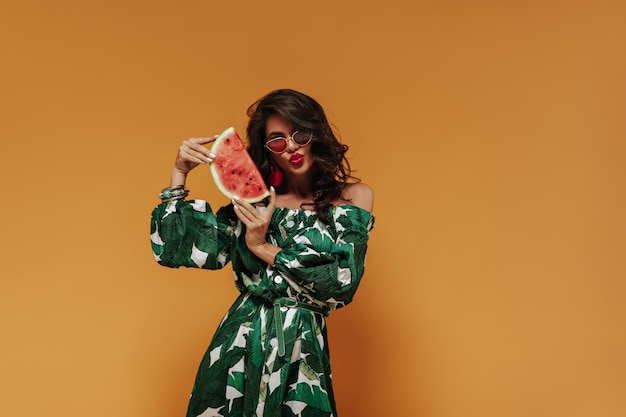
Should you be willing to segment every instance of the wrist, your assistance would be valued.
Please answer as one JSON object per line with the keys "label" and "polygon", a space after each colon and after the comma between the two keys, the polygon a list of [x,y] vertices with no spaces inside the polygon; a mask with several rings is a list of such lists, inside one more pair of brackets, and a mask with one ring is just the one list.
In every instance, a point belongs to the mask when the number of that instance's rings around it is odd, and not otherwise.
{"label": "wrist", "polygon": [[186,177],[188,172],[183,172],[179,170],[175,167],[172,171],[171,176],[171,181],[170,186],[175,186],[182,185],[184,186],[186,182]]}
{"label": "wrist", "polygon": [[256,243],[252,243],[246,244],[251,252],[260,259],[273,266],[274,264],[274,259],[277,253],[280,252],[281,248],[267,242],[260,242]]}
{"label": "wrist", "polygon": [[162,190],[158,197],[165,203],[175,201],[186,198],[190,191],[183,185],[177,185],[175,186],[171,186]]}
{"label": "wrist", "polygon": [[257,254],[263,252],[268,244],[267,242],[246,242],[247,245],[249,250],[255,254]]}

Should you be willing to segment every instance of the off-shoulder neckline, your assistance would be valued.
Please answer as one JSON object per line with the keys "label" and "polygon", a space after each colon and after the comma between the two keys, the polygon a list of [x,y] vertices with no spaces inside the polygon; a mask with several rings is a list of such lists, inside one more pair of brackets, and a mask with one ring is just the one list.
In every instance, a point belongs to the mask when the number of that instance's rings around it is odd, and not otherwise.
{"label": "off-shoulder neckline", "polygon": [[[343,204],[336,205],[331,207],[331,210],[335,210],[342,207],[347,207],[351,209],[355,209],[358,211],[363,212],[373,217],[373,213],[361,207],[348,203],[341,203]],[[274,207],[274,211],[278,210],[283,212],[287,211],[288,212],[292,212],[296,213],[300,212],[308,214],[315,214],[316,212],[315,210],[301,209],[295,209],[287,207]]]}

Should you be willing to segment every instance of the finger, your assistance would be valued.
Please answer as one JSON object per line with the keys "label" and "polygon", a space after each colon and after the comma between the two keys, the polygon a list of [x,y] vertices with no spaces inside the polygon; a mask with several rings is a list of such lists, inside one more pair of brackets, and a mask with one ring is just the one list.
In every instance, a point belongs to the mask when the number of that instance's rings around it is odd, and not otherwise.
{"label": "finger", "polygon": [[269,192],[270,190],[270,198],[269,203],[267,207],[267,212],[269,213],[273,213],[274,210],[276,205],[276,195],[275,188],[272,186],[271,185]]}
{"label": "finger", "polygon": [[184,154],[198,158],[204,163],[208,162],[212,162],[215,156],[210,150],[204,147],[204,146],[193,141],[194,137],[190,139],[185,141],[184,140],[179,149],[179,153]]}
{"label": "finger", "polygon": [[204,159],[208,162],[212,162],[215,158],[215,154],[214,154],[205,146],[215,141],[218,136],[214,135],[213,137],[205,138],[204,137],[198,138],[191,138],[182,143],[190,148],[202,154]]}
{"label": "finger", "polygon": [[247,224],[248,220],[247,218],[241,211],[236,204],[233,203],[233,208],[236,215],[244,224]]}
{"label": "finger", "polygon": [[241,208],[249,213],[255,217],[257,217],[258,213],[259,213],[253,205],[245,201],[240,199],[236,196],[234,198],[237,202],[237,203],[240,207]]}
{"label": "finger", "polygon": [[258,220],[254,218],[250,217],[249,213],[248,213],[240,208],[240,206],[234,206],[234,211],[237,216],[242,223],[249,229],[250,229],[258,225]]}
{"label": "finger", "polygon": [[186,148],[194,150],[194,151],[203,153],[207,155],[210,153],[210,150],[201,143],[197,142],[203,140],[203,138],[191,138],[186,140],[182,142],[181,148]]}
{"label": "finger", "polygon": [[180,148],[179,155],[179,160],[184,161],[188,161],[196,163],[206,164],[208,162],[212,162],[213,158],[202,153],[197,151],[186,148]]}
{"label": "finger", "polygon": [[192,141],[201,145],[205,145],[214,142],[218,137],[218,135],[213,135],[215,136],[207,137],[197,137],[191,138],[188,140]]}
{"label": "finger", "polygon": [[256,210],[251,211],[244,205],[248,203],[242,201],[235,196],[232,201],[234,209],[238,216],[242,221],[246,220],[247,224],[256,220],[256,214],[257,214]]}

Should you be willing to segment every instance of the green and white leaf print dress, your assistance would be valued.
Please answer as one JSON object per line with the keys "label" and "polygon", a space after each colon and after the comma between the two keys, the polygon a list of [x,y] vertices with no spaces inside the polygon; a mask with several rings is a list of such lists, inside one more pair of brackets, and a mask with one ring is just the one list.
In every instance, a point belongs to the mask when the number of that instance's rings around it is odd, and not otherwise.
{"label": "green and white leaf print dress", "polygon": [[218,269],[232,262],[236,286],[241,293],[221,322],[199,367],[186,416],[217,417],[337,417],[333,394],[325,318],[329,311],[344,306],[352,300],[363,274],[369,232],[373,226],[374,218],[369,212],[352,205],[342,205],[331,208],[332,222],[327,226],[319,220],[313,211],[275,208],[268,231],[267,241],[282,248],[275,258],[275,266],[270,266],[251,253],[245,243],[244,227],[238,220],[231,205],[223,207],[215,215],[207,202],[199,200],[179,200],[157,206],[152,213],[151,232],[152,250],[157,261],[164,266]]}

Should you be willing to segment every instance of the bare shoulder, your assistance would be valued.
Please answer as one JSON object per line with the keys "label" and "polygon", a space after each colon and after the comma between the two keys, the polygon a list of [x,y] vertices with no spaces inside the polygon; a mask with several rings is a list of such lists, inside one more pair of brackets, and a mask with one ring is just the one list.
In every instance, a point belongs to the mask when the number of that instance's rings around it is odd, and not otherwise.
{"label": "bare shoulder", "polygon": [[353,205],[361,208],[372,213],[374,201],[374,195],[373,191],[370,186],[364,183],[360,182],[358,183],[352,183],[346,184],[342,197],[345,201],[349,201]]}

